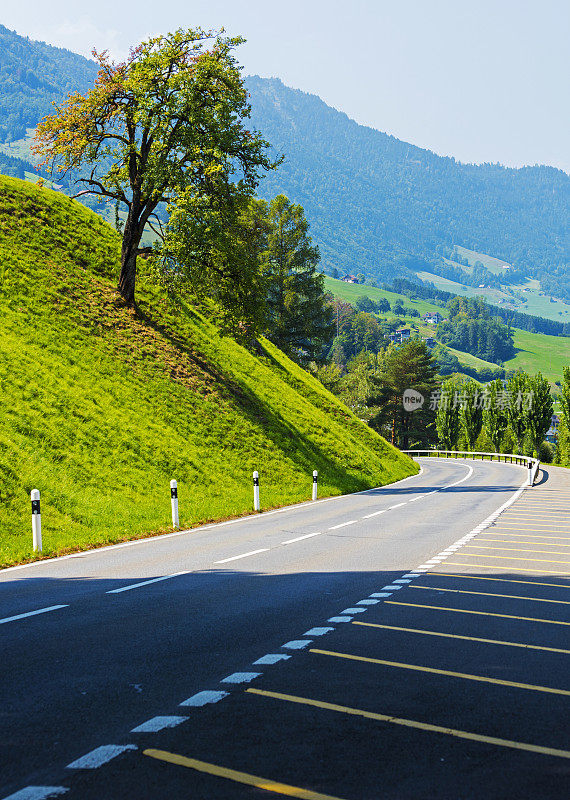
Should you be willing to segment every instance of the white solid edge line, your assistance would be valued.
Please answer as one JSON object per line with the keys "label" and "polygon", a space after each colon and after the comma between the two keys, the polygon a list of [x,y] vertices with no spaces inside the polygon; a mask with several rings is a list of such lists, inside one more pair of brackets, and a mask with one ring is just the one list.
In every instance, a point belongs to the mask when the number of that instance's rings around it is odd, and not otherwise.
{"label": "white solid edge line", "polygon": [[339,500],[372,492],[378,492],[383,489],[388,490],[392,487],[419,477],[424,473],[423,465],[419,464],[419,472],[398,481],[352,493],[337,495],[314,501],[309,500],[261,513],[251,513],[234,519],[155,536],[151,536],[107,546],[89,549],[70,554],[0,569],[0,576],[7,572],[29,568],[54,562],[77,558],[126,547],[145,544],[155,541],[161,541],[169,538],[197,533],[214,528],[257,520],[261,518],[307,506],[313,507],[318,504]]}
{"label": "white solid edge line", "polygon": [[260,553],[267,552],[270,548],[264,548],[252,551],[235,556],[213,562],[216,564],[222,564],[230,562]]}
{"label": "white solid edge line", "polygon": [[56,605],[24,613],[1,619],[0,620],[0,624],[2,624],[38,615],[64,608],[69,607],[69,604],[64,604],[62,605]]}
{"label": "white solid edge line", "polygon": [[186,570],[164,576],[139,582],[104,592],[107,594],[115,594],[146,586],[152,584],[179,576],[189,574],[192,570]]}
{"label": "white solid edge line", "polygon": [[69,787],[55,786],[28,786],[4,798],[4,800],[47,800],[50,798],[63,795],[69,791]]}
{"label": "white solid edge line", "polygon": [[290,544],[306,539],[321,535],[323,535],[323,532],[316,532],[297,537],[292,539],[281,542],[282,545],[286,545]]}

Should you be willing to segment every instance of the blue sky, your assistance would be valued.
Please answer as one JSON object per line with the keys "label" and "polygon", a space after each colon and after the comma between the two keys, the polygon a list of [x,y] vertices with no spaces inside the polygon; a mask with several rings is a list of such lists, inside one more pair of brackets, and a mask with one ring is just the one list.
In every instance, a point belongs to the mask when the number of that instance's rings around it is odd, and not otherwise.
{"label": "blue sky", "polygon": [[249,41],[237,51],[245,72],[278,77],[290,86],[314,93],[355,120],[444,155],[452,155],[465,162],[499,162],[511,166],[540,163],[556,166],[570,173],[570,0],[397,0],[326,0],[288,0],[287,4],[249,0],[243,3],[227,0],[90,0],[51,0],[46,4],[31,0],[0,0],[0,22],[21,34],[88,55],[92,47],[107,48],[118,58],[148,35],[184,27],[226,28],[229,34],[241,34]]}

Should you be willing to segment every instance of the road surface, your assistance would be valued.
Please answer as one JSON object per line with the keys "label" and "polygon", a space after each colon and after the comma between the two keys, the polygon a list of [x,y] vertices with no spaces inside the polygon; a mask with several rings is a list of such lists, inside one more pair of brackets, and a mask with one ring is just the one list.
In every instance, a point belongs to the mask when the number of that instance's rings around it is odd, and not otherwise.
{"label": "road surface", "polygon": [[570,481],[566,472],[549,468],[539,486],[520,491],[527,469],[488,462],[421,459],[423,473],[392,486],[215,525],[0,572],[1,700],[0,797],[27,800],[63,796],[70,798],[249,798],[279,796],[357,800],[384,798],[567,798],[570,769],[569,712]]}

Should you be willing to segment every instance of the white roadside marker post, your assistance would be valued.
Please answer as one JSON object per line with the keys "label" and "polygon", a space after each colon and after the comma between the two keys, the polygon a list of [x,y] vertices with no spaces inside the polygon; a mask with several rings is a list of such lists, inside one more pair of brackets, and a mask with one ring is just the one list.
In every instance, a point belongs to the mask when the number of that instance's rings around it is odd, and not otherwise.
{"label": "white roadside marker post", "polygon": [[170,482],[171,502],[172,516],[172,522],[173,528],[178,528],[179,526],[178,496],[177,491],[177,481],[173,479]]}
{"label": "white roadside marker post", "polygon": [[40,503],[40,491],[34,488],[31,492],[32,524],[33,542],[33,551],[42,552],[41,518]]}
{"label": "white roadside marker post", "polygon": [[314,501],[318,500],[317,499],[318,476],[318,474],[317,470],[314,470],[313,473],[312,499]]}
{"label": "white roadside marker post", "polygon": [[253,480],[254,502],[254,511],[260,511],[260,506],[259,483],[259,475],[257,471],[253,471]]}

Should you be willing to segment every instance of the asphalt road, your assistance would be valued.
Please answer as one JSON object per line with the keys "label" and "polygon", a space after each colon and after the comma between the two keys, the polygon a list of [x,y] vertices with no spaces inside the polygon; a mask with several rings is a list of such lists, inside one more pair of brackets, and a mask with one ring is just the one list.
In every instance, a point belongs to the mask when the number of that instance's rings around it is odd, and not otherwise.
{"label": "asphalt road", "polygon": [[523,493],[497,517],[494,512],[511,501],[526,477],[526,470],[502,463],[423,460],[423,474],[386,488],[282,510],[185,533],[146,540],[0,572],[0,634],[2,641],[0,705],[0,796],[28,800],[64,795],[69,798],[249,798],[281,795],[311,798],[567,798],[570,770],[569,711],[570,483],[562,470],[547,472],[541,485]]}

